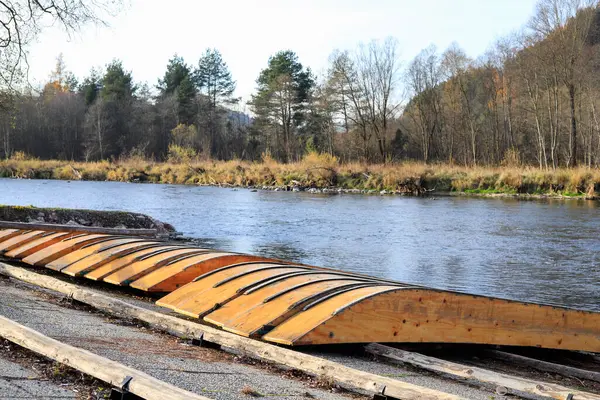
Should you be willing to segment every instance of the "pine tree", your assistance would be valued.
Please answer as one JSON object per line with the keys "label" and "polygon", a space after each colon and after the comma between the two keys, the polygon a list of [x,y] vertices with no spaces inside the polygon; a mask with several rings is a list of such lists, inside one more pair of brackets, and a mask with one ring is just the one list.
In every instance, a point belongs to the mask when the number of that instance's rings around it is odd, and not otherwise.
{"label": "pine tree", "polygon": [[175,96],[178,103],[177,123],[190,124],[194,122],[196,114],[195,98],[197,93],[195,85],[195,79],[190,68],[181,57],[175,55],[169,60],[165,74],[163,79],[159,80],[158,87],[160,94],[160,98],[165,99],[169,96]]}
{"label": "pine tree", "polygon": [[276,133],[280,158],[286,162],[292,159],[293,151],[292,146],[294,141],[292,136],[296,133],[298,129],[305,121],[308,102],[315,85],[314,77],[309,69],[305,69],[299,61],[297,55],[293,52],[289,50],[279,52],[269,59],[268,67],[262,70],[257,80],[258,87],[256,95],[253,95],[250,104],[258,119],[271,126]]}
{"label": "pine tree", "polygon": [[226,125],[223,121],[223,116],[228,111],[222,107],[226,104],[233,104],[238,100],[231,98],[236,87],[236,83],[232,78],[231,74],[219,51],[215,49],[207,49],[199,61],[198,68],[195,74],[198,87],[206,102],[206,110],[204,124],[212,146],[211,152],[214,154],[217,149],[223,149],[223,144],[227,142],[227,134]]}

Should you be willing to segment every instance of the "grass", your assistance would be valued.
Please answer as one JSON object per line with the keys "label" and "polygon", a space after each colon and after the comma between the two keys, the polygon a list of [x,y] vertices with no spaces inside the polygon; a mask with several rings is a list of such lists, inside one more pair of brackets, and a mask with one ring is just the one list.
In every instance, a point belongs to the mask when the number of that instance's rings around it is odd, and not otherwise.
{"label": "grass", "polygon": [[0,161],[0,177],[31,179],[45,179],[140,182],[200,185],[227,185],[245,187],[267,186],[272,187],[298,186],[306,188],[338,188],[413,194],[420,194],[426,191],[463,193],[475,195],[512,195],[521,194],[595,198],[600,189],[600,170],[584,168],[545,170],[529,167],[468,167],[444,164],[427,164],[412,162],[382,165],[374,165],[358,163],[340,163],[334,156],[311,153],[299,162],[282,164],[265,155],[261,162],[194,160],[185,163],[157,162],[136,158],[125,159],[112,162],[105,161],[84,163],[55,160],[40,160],[22,156],[16,158]]}

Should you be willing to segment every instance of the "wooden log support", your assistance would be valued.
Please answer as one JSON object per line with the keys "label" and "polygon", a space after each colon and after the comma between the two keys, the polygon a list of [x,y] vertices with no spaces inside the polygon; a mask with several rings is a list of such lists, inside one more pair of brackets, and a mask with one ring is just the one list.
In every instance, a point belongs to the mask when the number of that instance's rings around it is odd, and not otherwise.
{"label": "wooden log support", "polygon": [[240,336],[179,318],[142,308],[91,290],[85,289],[49,276],[42,275],[0,262],[0,274],[64,294],[104,312],[123,318],[130,318],[147,323],[157,329],[183,337],[200,338],[204,341],[218,344],[224,347],[234,349],[251,357],[275,363],[299,370],[314,376],[319,376],[329,379],[345,387],[357,389],[373,394],[385,393],[389,397],[407,400],[449,400],[460,399],[460,397],[382,376],[357,370],[328,360]]}
{"label": "wooden log support", "polygon": [[[471,366],[467,366],[444,360],[375,343],[365,345],[365,350],[369,353],[383,358],[391,363],[404,364],[409,364],[425,370],[441,374],[454,379],[464,380],[479,386],[495,388],[504,388],[510,393],[531,398],[547,397],[562,400],[567,399],[571,394],[573,400],[600,400],[600,395],[584,392],[559,385],[509,375]],[[529,394],[534,396],[525,396]]]}
{"label": "wooden log support", "polygon": [[8,221],[0,221],[0,229],[38,230],[42,230],[58,232],[70,232],[93,233],[116,235],[149,236],[156,236],[158,233],[157,229],[136,229],[116,228],[94,227],[89,226],[69,225],[34,223],[24,223]]}
{"label": "wooden log support", "polygon": [[497,359],[530,367],[541,371],[554,373],[564,376],[590,380],[596,382],[600,382],[600,372],[592,371],[573,367],[546,361],[534,359],[529,357],[497,350],[486,350],[485,354]]}
{"label": "wooden log support", "polygon": [[16,344],[101,380],[113,386],[120,387],[127,376],[132,377],[127,386],[128,391],[147,400],[162,400],[166,399],[181,400],[209,400],[208,398],[192,393],[157,379],[145,373],[90,352],[86,350],[71,346],[44,335],[32,329],[19,324],[0,315],[0,336]]}

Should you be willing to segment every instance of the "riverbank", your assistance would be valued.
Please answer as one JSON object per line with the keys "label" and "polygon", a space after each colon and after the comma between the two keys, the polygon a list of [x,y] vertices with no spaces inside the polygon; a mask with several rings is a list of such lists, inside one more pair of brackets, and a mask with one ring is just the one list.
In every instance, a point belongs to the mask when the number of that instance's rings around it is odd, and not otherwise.
{"label": "riverbank", "polygon": [[125,211],[103,211],[79,209],[45,208],[40,208],[32,206],[18,206],[0,205],[0,221],[35,223],[110,228],[151,229],[155,229],[159,235],[173,235],[176,229],[171,225],[144,214]]}
{"label": "riverbank", "polygon": [[54,160],[11,159],[0,161],[0,177],[13,178],[165,183],[176,184],[229,186],[292,191],[367,193],[375,194],[423,195],[429,193],[453,193],[467,195],[490,196],[565,197],[597,199],[600,192],[600,170],[581,168],[551,170],[547,171],[529,167],[465,167],[440,164],[432,165],[409,163],[382,165],[369,165],[357,163],[341,164],[330,156],[312,154],[300,162],[284,164],[268,159],[258,163],[238,161],[201,161],[182,164],[162,163],[139,159],[110,162],[106,161],[85,163]]}

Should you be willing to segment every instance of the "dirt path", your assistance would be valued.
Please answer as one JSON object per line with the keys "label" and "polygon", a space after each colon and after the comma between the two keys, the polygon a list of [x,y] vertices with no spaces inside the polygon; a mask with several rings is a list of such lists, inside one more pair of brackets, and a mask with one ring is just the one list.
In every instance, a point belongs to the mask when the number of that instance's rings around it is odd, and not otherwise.
{"label": "dirt path", "polygon": [[[331,387],[323,388],[326,384],[313,380],[297,379],[278,370],[248,363],[246,359],[218,350],[193,346],[169,335],[157,333],[136,324],[128,324],[79,307],[74,307],[49,293],[32,290],[24,286],[5,279],[0,281],[0,314],[65,343],[82,348],[132,367],[187,390],[215,399],[240,399],[258,396],[285,398],[313,398],[327,400],[340,400],[358,397]],[[0,398],[11,395],[0,385]]]}

